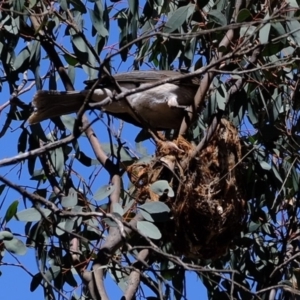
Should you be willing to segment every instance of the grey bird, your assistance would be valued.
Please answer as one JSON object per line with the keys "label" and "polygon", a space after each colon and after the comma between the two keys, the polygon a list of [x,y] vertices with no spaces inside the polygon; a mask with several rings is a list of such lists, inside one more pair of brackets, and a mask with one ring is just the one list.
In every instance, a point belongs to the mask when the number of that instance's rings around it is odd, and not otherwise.
{"label": "grey bird", "polygon": [[[150,89],[127,96],[127,101],[123,99],[116,101],[112,100],[109,104],[103,107],[102,110],[125,121],[141,127],[146,125],[150,128],[159,130],[170,129],[178,129],[183,119],[187,107],[193,104],[195,95],[199,86],[200,78],[195,77],[190,78],[160,85]],[[32,104],[35,110],[28,120],[32,124],[51,118],[75,112],[77,112],[83,104],[91,86],[95,82],[87,82],[87,89],[80,91],[63,92],[57,91],[38,91],[35,95]],[[165,79],[182,75],[182,73],[171,71],[133,71],[131,72],[115,74],[114,78],[118,83],[121,88],[122,92]],[[113,99],[117,94],[115,84],[107,77],[102,80],[100,85],[95,90],[90,99],[90,103],[100,103],[109,98]],[[130,103],[131,108],[127,104]]]}

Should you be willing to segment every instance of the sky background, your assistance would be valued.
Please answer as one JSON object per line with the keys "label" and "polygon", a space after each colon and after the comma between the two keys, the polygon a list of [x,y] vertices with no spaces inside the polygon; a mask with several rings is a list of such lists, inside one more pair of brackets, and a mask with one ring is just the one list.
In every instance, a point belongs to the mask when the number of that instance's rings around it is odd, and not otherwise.
{"label": "sky background", "polygon": [[[31,278],[26,272],[19,267],[15,266],[1,266],[2,275],[0,281],[1,299],[17,300],[22,299],[43,299],[43,290],[40,286],[35,292],[31,293],[29,289]],[[14,121],[11,127],[0,141],[0,159],[12,157],[18,154],[17,145],[19,137],[22,131],[19,127],[20,122]],[[1,175],[7,176],[11,181],[20,183],[31,191],[36,187],[36,181],[32,181],[27,171],[27,163],[14,166],[4,167],[0,169]],[[24,256],[13,256],[6,252],[3,262],[15,264],[23,264],[32,274],[36,274],[38,270],[33,249],[28,248],[28,253]],[[188,299],[207,299],[206,293],[201,282],[194,273],[189,272],[187,276],[186,288]],[[0,197],[0,217],[4,216],[7,209],[13,201],[18,200],[19,204],[18,210],[24,209],[23,200],[18,193],[6,188]],[[115,20],[111,20],[111,24],[109,41],[102,54],[102,58],[113,49],[112,44],[116,50],[119,36],[119,30]],[[127,142],[127,145],[134,149],[135,145],[134,139],[139,131],[139,129],[131,125],[125,124],[122,136],[123,140]],[[107,274],[105,283],[110,299],[120,299],[122,292]],[[83,178],[87,178],[94,172],[98,171],[100,166],[94,167],[85,167],[75,160],[73,167]],[[132,58],[123,64],[119,55],[113,58],[112,64],[118,72],[131,70]],[[100,139],[101,143],[109,143],[107,130],[99,120],[93,127]],[[25,242],[24,231],[24,227],[25,223],[11,220],[8,225],[12,232],[21,234],[20,238]],[[102,186],[108,183],[108,177],[106,172],[101,171],[92,185],[92,191],[94,192]],[[76,68],[76,74],[75,89],[81,89],[84,87],[83,82],[87,77],[83,70]],[[81,148],[89,157],[94,158],[93,152],[86,138],[82,137],[78,140]],[[68,45],[69,37],[64,37],[64,27],[61,29],[57,39],[58,42],[71,50],[70,45]],[[40,75],[43,76],[48,70],[49,66],[49,62],[44,52],[42,52],[41,70]],[[7,85],[4,82],[1,94],[0,105],[4,104],[10,97]],[[22,101],[29,103],[36,91],[34,86],[30,91],[20,96]],[[89,20],[89,16],[87,13],[85,20],[86,33],[90,42],[93,44],[94,38],[89,35],[91,24]],[[6,119],[7,109],[0,114],[0,126],[2,127]],[[119,2],[115,9],[111,12],[110,16],[116,13],[118,9],[127,5],[127,2]],[[148,150],[149,154],[152,154],[154,149],[153,144],[148,142],[144,145]],[[16,50],[16,55],[27,45],[21,40]],[[63,85],[58,77],[57,82],[58,88],[63,90]],[[113,128],[118,131],[118,122],[114,123]],[[43,88],[48,90],[48,84],[46,81]],[[33,79],[33,74],[29,72],[28,77]],[[47,126],[50,122],[46,121],[43,125]],[[28,208],[32,204],[27,201]],[[79,277],[74,278],[80,283]],[[39,166],[38,159],[35,167]],[[92,3],[86,2],[88,7]],[[73,290],[69,286],[68,291]],[[130,49],[132,54],[134,49]],[[19,78],[22,79],[22,73]]]}

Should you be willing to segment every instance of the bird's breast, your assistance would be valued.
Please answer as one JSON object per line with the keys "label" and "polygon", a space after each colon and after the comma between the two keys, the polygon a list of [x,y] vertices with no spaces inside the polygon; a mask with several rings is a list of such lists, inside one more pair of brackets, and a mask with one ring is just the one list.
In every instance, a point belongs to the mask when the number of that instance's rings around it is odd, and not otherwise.
{"label": "bird's breast", "polygon": [[[152,128],[169,129],[174,129],[179,127],[182,121],[184,114],[184,109],[193,103],[195,91],[187,87],[182,87],[177,84],[166,84],[128,96],[127,99],[131,107],[129,107],[126,100],[114,101],[109,105],[104,108],[107,112],[118,114],[118,113],[127,114],[138,122],[142,119],[144,123]],[[128,86],[122,86],[122,89],[127,90]]]}

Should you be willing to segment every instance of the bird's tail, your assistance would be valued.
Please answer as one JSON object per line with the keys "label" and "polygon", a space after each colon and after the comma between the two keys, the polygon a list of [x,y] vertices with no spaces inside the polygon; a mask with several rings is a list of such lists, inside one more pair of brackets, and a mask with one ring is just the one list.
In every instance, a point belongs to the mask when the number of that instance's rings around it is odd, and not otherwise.
{"label": "bird's tail", "polygon": [[84,94],[78,91],[61,92],[57,91],[38,91],[34,97],[32,103],[35,109],[31,116],[29,117],[28,122],[31,124],[37,123],[47,119],[71,113],[78,111],[84,102],[85,96]]}

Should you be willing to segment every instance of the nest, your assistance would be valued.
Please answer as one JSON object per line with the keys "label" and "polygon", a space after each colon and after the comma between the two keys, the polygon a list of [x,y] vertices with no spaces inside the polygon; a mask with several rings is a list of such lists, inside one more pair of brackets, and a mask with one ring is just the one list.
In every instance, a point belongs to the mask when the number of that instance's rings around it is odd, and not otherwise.
{"label": "nest", "polygon": [[[158,143],[156,157],[149,163],[136,163],[128,169],[129,178],[136,188],[137,192],[136,197],[142,201],[148,200],[155,201],[164,201],[172,209],[173,219],[162,230],[164,241],[171,241],[176,253],[192,258],[214,259],[219,257],[226,252],[233,239],[241,229],[241,224],[245,214],[243,195],[243,181],[241,159],[241,146],[237,130],[229,121],[222,119],[215,133],[205,148],[195,158],[188,160],[196,147],[181,137],[174,141]],[[175,192],[175,197],[169,198],[165,195],[161,196],[153,193],[149,187],[154,181],[166,179]],[[186,160],[190,162],[184,170],[181,163]]]}

